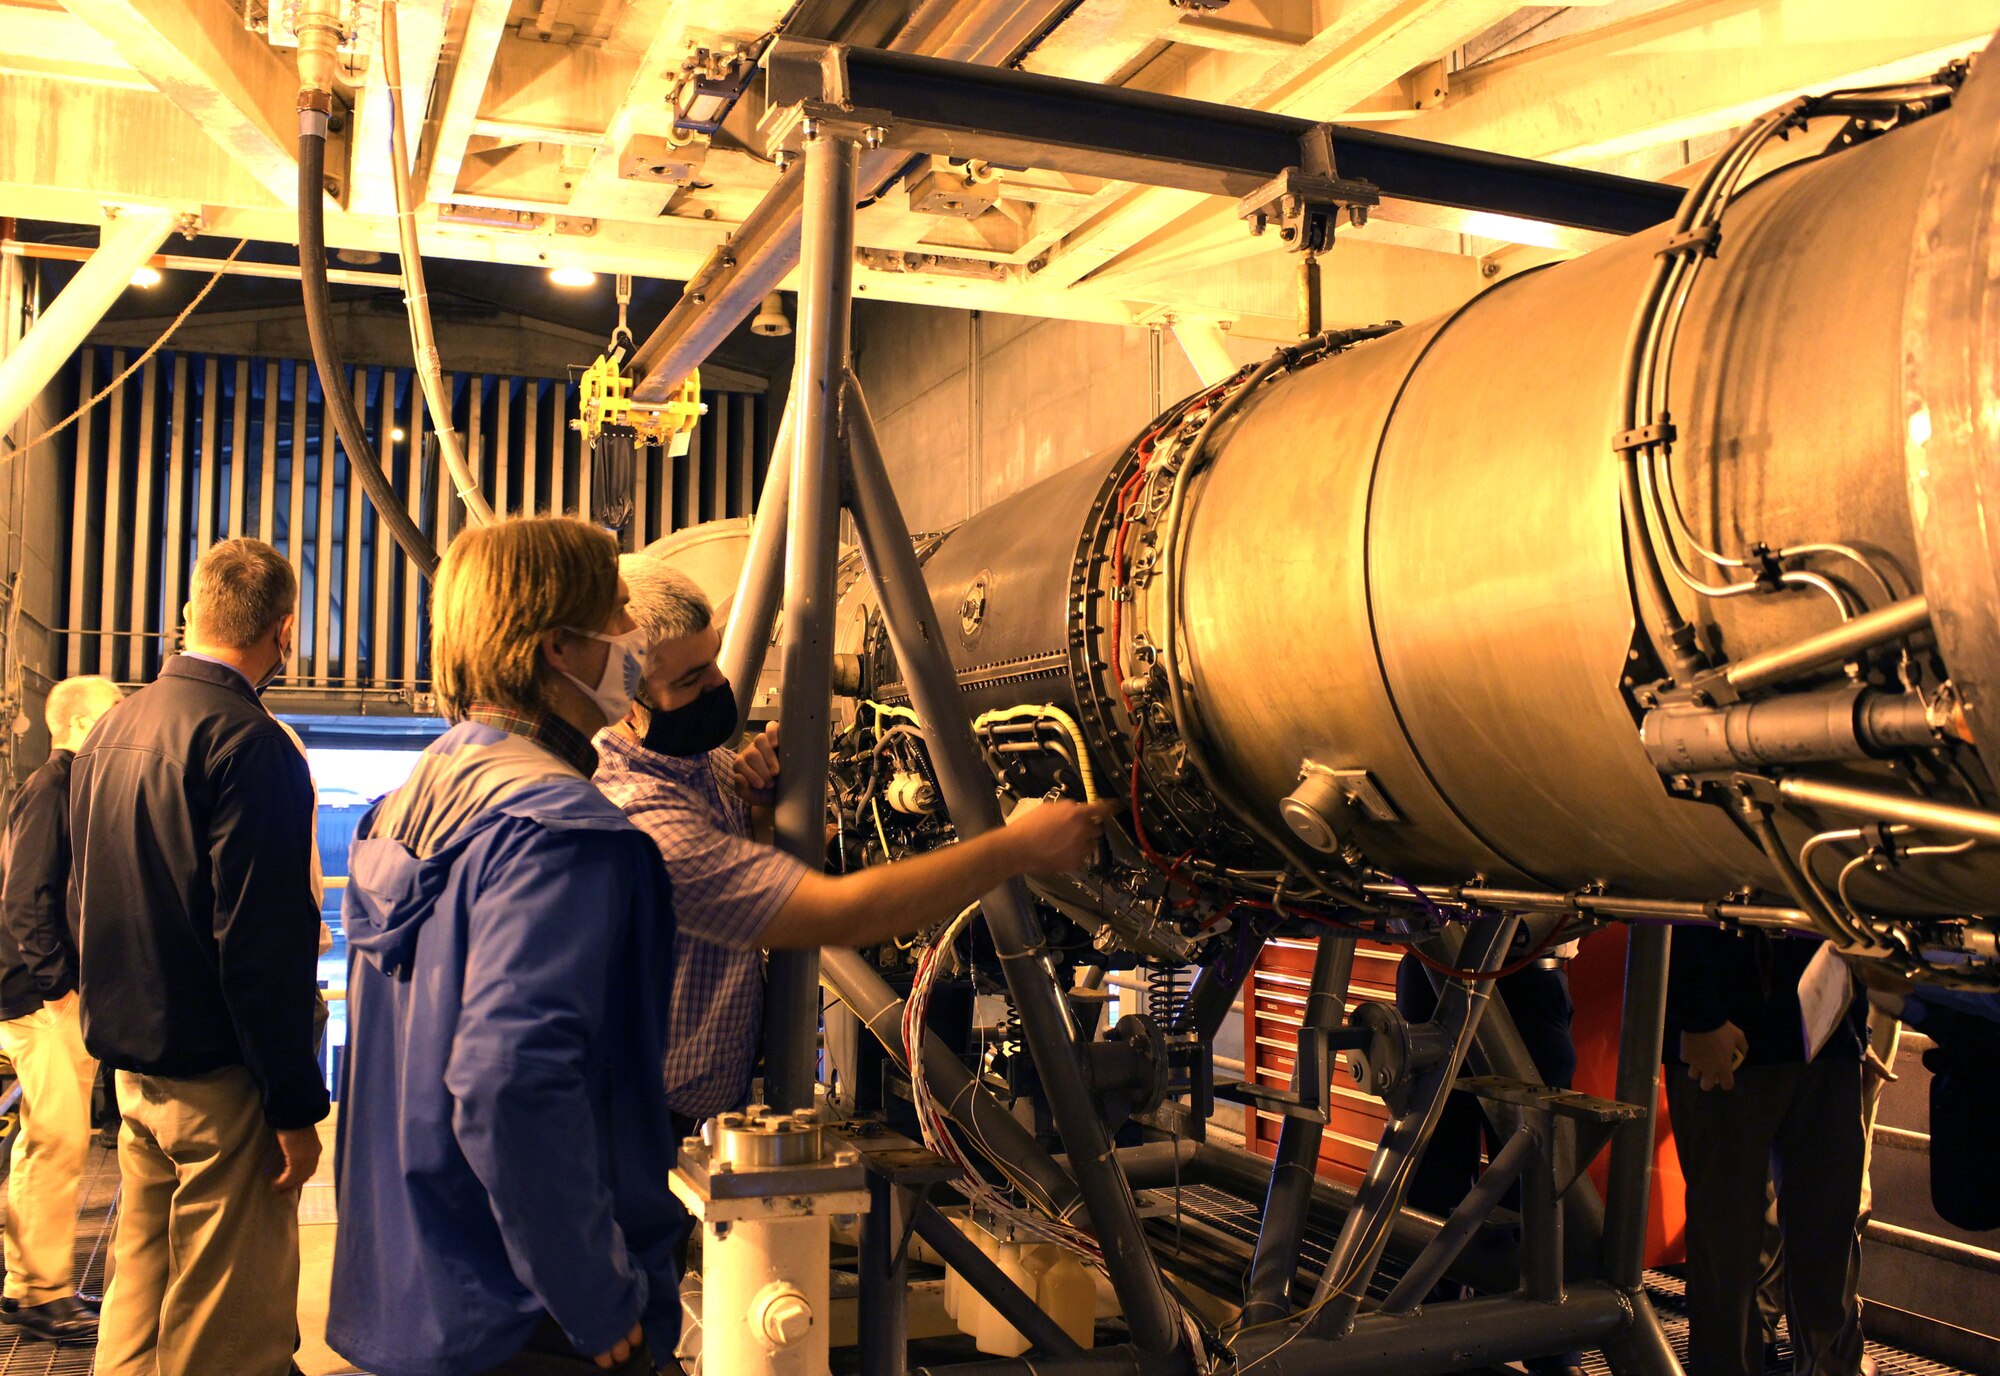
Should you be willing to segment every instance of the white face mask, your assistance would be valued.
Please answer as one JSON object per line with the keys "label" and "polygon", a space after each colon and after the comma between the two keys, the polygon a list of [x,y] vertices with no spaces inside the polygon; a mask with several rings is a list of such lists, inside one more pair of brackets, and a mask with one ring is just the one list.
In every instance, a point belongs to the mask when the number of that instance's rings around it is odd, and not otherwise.
{"label": "white face mask", "polygon": [[604,667],[596,687],[588,685],[565,671],[557,670],[586,695],[604,715],[606,725],[614,724],[624,719],[629,712],[644,673],[644,662],[649,646],[643,632],[637,630],[614,636],[569,627],[571,633],[605,643],[609,647]]}

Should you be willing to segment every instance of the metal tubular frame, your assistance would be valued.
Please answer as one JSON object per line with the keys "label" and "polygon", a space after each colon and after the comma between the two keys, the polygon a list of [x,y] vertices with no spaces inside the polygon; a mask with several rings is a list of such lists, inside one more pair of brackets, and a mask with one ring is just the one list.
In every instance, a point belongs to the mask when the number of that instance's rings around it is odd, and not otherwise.
{"label": "metal tubular frame", "polygon": [[[1281,1126],[1256,1247],[1247,1280],[1243,1321],[1246,1325],[1279,1319],[1290,1313],[1290,1300],[1325,1125],[1304,1117],[1288,1116]],[[1337,1030],[1345,1020],[1345,1002],[1354,964],[1356,939],[1326,934],[1319,939],[1301,1023],[1308,1029]],[[1304,1092],[1295,1068],[1293,1091]]]}
{"label": "metal tubular frame", "polygon": [[[779,708],[782,739],[793,756],[824,761],[830,755],[833,649],[840,506],[840,404],[850,345],[856,144],[835,135],[807,139],[804,173],[807,214],[803,238],[803,286],[799,295],[798,350],[790,408],[795,441],[786,517],[785,595],[788,623],[782,658],[785,691]],[[811,1106],[816,1076],[819,964],[817,951],[781,951],[770,956],[765,1012],[766,1102],[781,1111]],[[816,869],[824,866],[827,777],[824,768],[781,772],[775,822],[777,845]]]}
{"label": "metal tubular frame", "polygon": [[1457,1205],[1432,1243],[1416,1258],[1381,1306],[1381,1312],[1391,1314],[1408,1313],[1422,1303],[1491,1213],[1526,1170],[1542,1146],[1534,1130],[1525,1126],[1519,1127],[1494,1156],[1473,1187]]}
{"label": "metal tubular frame", "polygon": [[[1119,1167],[1074,1047],[1073,1024],[1047,963],[1041,928],[1024,884],[1015,879],[982,900],[982,910],[1029,1046],[1135,1344],[1145,1354],[1166,1355],[1182,1346],[1178,1321],[1156,1261],[1148,1249],[1130,1184]],[[1003,825],[988,771],[957,706],[958,684],[933,603],[885,468],[865,402],[850,375],[845,408],[851,507],[865,562],[949,812],[961,836],[969,840]]]}
{"label": "metal tubular frame", "polygon": [[[1387,1243],[1392,1219],[1401,1209],[1411,1165],[1429,1142],[1482,1016],[1493,997],[1489,982],[1454,980],[1441,991],[1433,1021],[1451,1043],[1451,1050],[1434,1064],[1418,1071],[1404,1109],[1394,1114],[1362,1180],[1353,1212],[1349,1215],[1316,1286],[1312,1307],[1303,1322],[1306,1332],[1330,1338],[1349,1329]],[[1514,915],[1502,915],[1471,926],[1460,956],[1471,955],[1470,969],[1484,971],[1496,968],[1504,959],[1519,920]]]}
{"label": "metal tubular frame", "polygon": [[[1003,824],[987,772],[958,711],[958,682],[862,396],[847,363],[858,137],[913,148],[940,137],[939,91],[968,95],[950,119],[979,125],[976,146],[1016,147],[991,127],[1026,118],[1046,83],[1020,75],[866,54],[861,66],[894,80],[900,110],[926,89],[930,115],[816,104],[825,93],[803,93],[804,161],[746,223],[724,292],[697,285],[638,357],[649,386],[699,360],[702,339],[733,326],[734,296],[761,298],[761,275],[786,271],[795,225],[803,243],[798,366],[777,453],[733,611],[723,661],[746,704],[778,612],[780,561],[786,617],[781,715],[788,754],[811,763],[782,776],[780,842],[810,863],[822,863],[836,535],[843,503],[854,517],[865,563],[953,822],[967,839]],[[1440,1231],[1431,1223],[1419,1276],[1450,1269],[1496,1201],[1530,1163],[1542,1173],[1522,1195],[1538,1217],[1522,1250],[1523,1293],[1431,1307],[1421,1326],[1390,1314],[1357,1316],[1361,1291],[1399,1222],[1408,1162],[1423,1148],[1470,1044],[1487,1068],[1533,1079],[1524,1049],[1501,1017],[1479,1027],[1491,988],[1456,980],[1443,991],[1436,1028],[1452,1049],[1422,1071],[1374,1157],[1309,1312],[1286,1320],[1301,1220],[1318,1187],[1311,1170],[1320,1132],[1304,1121],[1286,1123],[1251,1272],[1251,1300],[1278,1315],[1240,1359],[1264,1372],[1436,1370],[1609,1343],[1624,1373],[1671,1373],[1640,1283],[1667,931],[1635,931],[1619,1087],[1650,1106],[1616,1141],[1604,1281],[1584,1281],[1563,1294],[1562,1225],[1547,1123],[1524,1124],[1465,1207]],[[1027,889],[1016,880],[981,904],[1075,1180],[932,1038],[923,1065],[954,1119],[998,1143],[1006,1173],[1064,1218],[1086,1210],[1132,1335],[1133,1347],[1082,1355],[1016,1290],[1008,1318],[1044,1350],[1035,1370],[1153,1365],[1182,1351],[1181,1320],[1144,1236],[1131,1186],[1097,1112]],[[1343,134],[1388,194],[1534,213],[1566,223],[1629,229],[1672,210],[1678,191],[1474,158],[1364,131]],[[768,1101],[785,1108],[810,1102],[820,975],[895,1050],[896,998],[853,951],[774,960],[767,1015]],[[1032,144],[1035,165],[1064,168],[1079,157],[1166,161],[1141,147],[1110,148],[1144,118],[1152,148],[1179,147],[1157,127],[1167,116],[1211,120],[1204,147],[1247,139],[1275,158],[1297,129],[1237,128],[1239,112],[1089,89],[1059,92],[1106,115],[1087,136],[1098,146],[1071,157],[1076,130]],[[1316,963],[1307,1021],[1339,1026],[1353,944],[1328,942]],[[1484,969],[1502,960],[1517,920],[1510,915],[1474,927],[1459,956]],[[878,1218],[865,1266],[880,1285],[894,1285],[898,1264]],[[943,1251],[965,1240],[929,1209],[917,1229]],[[1023,1372],[1025,1362],[985,1362],[965,1371]],[[827,62],[821,77],[845,82],[851,74]],[[1239,971],[1212,972],[1218,994]],[[1128,179],[1180,185],[1150,171]]]}

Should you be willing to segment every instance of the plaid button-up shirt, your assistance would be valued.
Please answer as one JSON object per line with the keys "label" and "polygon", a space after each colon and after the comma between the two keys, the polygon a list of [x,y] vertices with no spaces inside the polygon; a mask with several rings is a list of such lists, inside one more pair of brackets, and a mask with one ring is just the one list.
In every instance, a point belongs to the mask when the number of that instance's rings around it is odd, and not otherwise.
{"label": "plaid button-up shirt", "polygon": [[601,791],[656,842],[670,875],[676,926],[676,959],[665,1079],[669,1104],[676,1113],[699,1119],[744,1105],[756,1056],[764,990],[763,934],[807,871],[798,859],[750,839],[747,810],[734,789],[731,753],[720,749],[705,757],[674,757],[647,750],[614,728],[596,738],[599,760],[594,779]]}

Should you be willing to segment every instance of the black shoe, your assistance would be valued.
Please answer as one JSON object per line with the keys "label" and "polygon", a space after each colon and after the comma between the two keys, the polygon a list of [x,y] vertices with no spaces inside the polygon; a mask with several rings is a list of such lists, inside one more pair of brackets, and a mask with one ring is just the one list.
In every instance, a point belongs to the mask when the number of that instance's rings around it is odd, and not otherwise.
{"label": "black shoe", "polygon": [[38,1305],[24,1305],[10,1299],[0,1306],[0,1323],[12,1325],[38,1337],[58,1342],[95,1340],[99,1316],[72,1296],[64,1297]]}

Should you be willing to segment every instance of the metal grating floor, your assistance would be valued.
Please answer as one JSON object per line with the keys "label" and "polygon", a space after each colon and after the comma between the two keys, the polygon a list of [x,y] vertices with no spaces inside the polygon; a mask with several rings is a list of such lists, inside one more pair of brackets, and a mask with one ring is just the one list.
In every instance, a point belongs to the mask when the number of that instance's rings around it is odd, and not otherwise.
{"label": "metal grating floor", "polygon": [[[75,1261],[78,1290],[90,1295],[101,1295],[118,1190],[118,1172],[115,1152],[92,1143],[80,1189]],[[11,1325],[0,1325],[0,1376],[89,1376],[94,1348],[87,1344],[58,1345],[25,1334]],[[0,1190],[0,1217],[4,1217],[4,1190]]]}
{"label": "metal grating floor", "polygon": [[[88,1294],[101,1295],[117,1195],[118,1180],[115,1153],[92,1143],[80,1192],[75,1262],[79,1289]],[[1189,1225],[1177,1233],[1171,1218],[1153,1218],[1147,1226],[1157,1250],[1167,1255],[1181,1250],[1191,1263],[1189,1271],[1199,1271],[1199,1230],[1207,1229],[1254,1243],[1260,1206],[1207,1186],[1188,1186],[1179,1192]],[[93,1351],[86,1345],[59,1346],[24,1335],[11,1327],[0,1324],[0,1376],[89,1376]],[[1687,1330],[1684,1282],[1671,1272],[1653,1271],[1646,1276],[1649,1293],[1678,1356],[1685,1357]],[[1957,1369],[1872,1340],[1866,1346],[1880,1376],[1963,1376]],[[1310,1228],[1302,1250],[1303,1268],[1314,1275],[1329,1257],[1335,1236],[1323,1229]],[[1791,1351],[1782,1331],[1768,1376],[1791,1376]],[[1588,1353],[1584,1364],[1589,1376],[1609,1376],[1609,1369],[1599,1354]],[[1392,1284],[1395,1277],[1386,1269],[1375,1285]],[[0,1217],[4,1217],[4,1190],[0,1190]]]}

